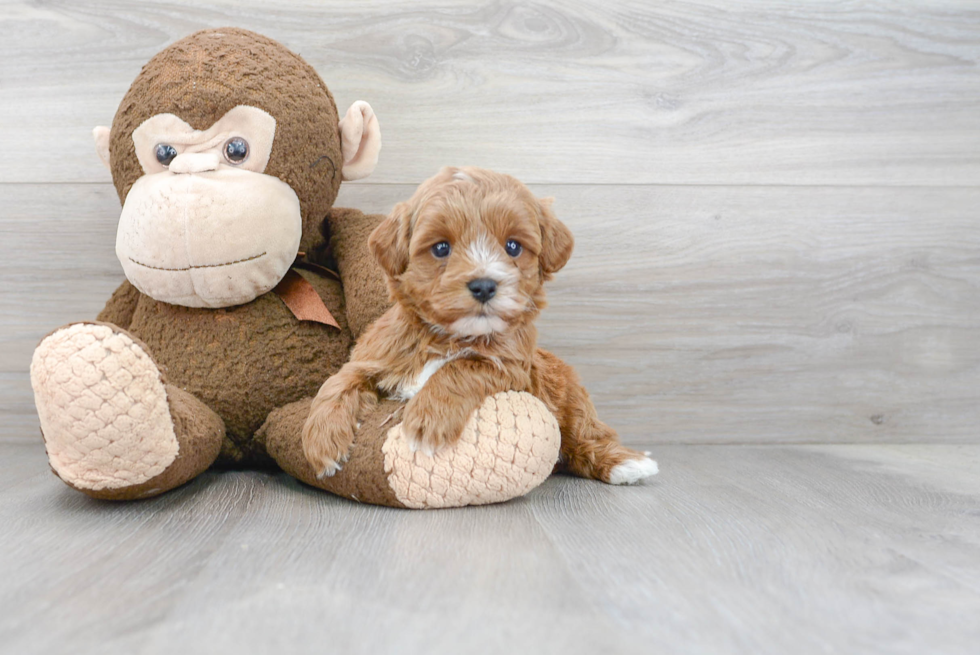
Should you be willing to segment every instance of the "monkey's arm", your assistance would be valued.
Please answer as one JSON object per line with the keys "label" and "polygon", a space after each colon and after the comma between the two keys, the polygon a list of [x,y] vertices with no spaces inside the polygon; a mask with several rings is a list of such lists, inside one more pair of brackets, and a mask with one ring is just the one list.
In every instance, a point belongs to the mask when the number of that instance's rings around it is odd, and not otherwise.
{"label": "monkey's arm", "polygon": [[344,289],[348,323],[354,337],[358,338],[364,330],[368,326],[384,313],[391,305],[384,276],[381,269],[369,251],[367,244],[369,235],[386,217],[382,215],[367,215],[355,209],[333,208],[328,218],[332,239],[331,244],[333,254],[336,260]]}
{"label": "monkey's arm", "polygon": [[98,321],[113,324],[124,329],[129,329],[141,293],[126,279],[115,291],[97,317]]}

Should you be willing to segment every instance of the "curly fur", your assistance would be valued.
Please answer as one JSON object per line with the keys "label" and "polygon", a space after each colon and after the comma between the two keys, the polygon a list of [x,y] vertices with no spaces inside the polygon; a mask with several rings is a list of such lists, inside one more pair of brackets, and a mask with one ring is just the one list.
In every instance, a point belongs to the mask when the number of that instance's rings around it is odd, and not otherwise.
{"label": "curly fur", "polygon": [[[622,446],[615,431],[597,419],[596,411],[573,369],[551,354],[537,348],[534,320],[545,306],[544,282],[565,265],[573,249],[573,235],[550,211],[550,199],[537,200],[525,186],[510,176],[476,168],[446,168],[420,186],[410,200],[399,204],[370,237],[369,246],[386,275],[394,306],[372,325],[357,342],[350,361],[321,387],[302,432],[305,455],[320,476],[332,476],[347,459],[361,413],[376,401],[379,392],[407,400],[401,426],[419,448],[430,453],[456,442],[472,412],[489,396],[504,390],[528,391],[540,398],[557,417],[562,435],[562,466],[573,474],[607,481],[619,481],[613,470],[628,460],[648,461],[643,454]],[[479,300],[467,285],[480,278],[494,281],[495,295]],[[438,258],[431,249],[439,242],[450,243],[450,255]],[[521,245],[519,254],[508,254],[504,246],[511,239]]]}

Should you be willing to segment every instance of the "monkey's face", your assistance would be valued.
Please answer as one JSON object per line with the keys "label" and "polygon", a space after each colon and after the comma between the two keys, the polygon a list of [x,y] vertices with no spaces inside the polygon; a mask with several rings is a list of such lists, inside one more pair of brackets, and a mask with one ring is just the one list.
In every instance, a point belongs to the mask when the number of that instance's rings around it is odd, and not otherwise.
{"label": "monkey's face", "polygon": [[97,127],[93,132],[99,157],[109,169],[124,206],[117,234],[117,253],[129,280],[142,292],[163,302],[194,307],[220,307],[246,303],[271,289],[282,279],[300,249],[315,253],[323,244],[323,226],[343,181],[367,177],[375,167],[381,145],[379,123],[369,104],[357,101],[340,120],[333,97],[315,70],[283,45],[248,30],[227,27],[196,32],[162,50],[144,65],[122,100],[110,127]]}
{"label": "monkey's face", "polygon": [[254,107],[237,105],[206,130],[196,130],[173,114],[156,114],[141,124],[131,136],[144,175],[133,184],[126,198],[117,232],[116,251],[128,280],[142,292],[160,301],[191,307],[223,307],[247,303],[276,286],[296,258],[302,231],[300,201],[292,188],[278,178],[265,173],[275,137],[276,121],[269,113]]}

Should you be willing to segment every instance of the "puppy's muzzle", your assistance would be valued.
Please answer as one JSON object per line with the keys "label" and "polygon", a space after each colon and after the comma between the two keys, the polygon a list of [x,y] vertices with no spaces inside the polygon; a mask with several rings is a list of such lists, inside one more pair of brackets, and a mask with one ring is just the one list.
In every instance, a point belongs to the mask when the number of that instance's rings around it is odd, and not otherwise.
{"label": "puppy's muzzle", "polygon": [[495,296],[497,288],[497,282],[488,278],[480,278],[471,281],[466,285],[475,299],[482,303],[486,303]]}

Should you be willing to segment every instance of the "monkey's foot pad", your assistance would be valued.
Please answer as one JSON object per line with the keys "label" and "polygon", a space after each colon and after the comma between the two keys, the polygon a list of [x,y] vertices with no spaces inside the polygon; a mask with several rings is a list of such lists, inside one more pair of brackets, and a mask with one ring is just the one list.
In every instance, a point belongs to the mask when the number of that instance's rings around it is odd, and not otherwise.
{"label": "monkey's foot pad", "polygon": [[146,482],[163,472],[176,459],[179,448],[160,371],[151,358],[132,337],[107,325],[81,323],[60,329],[44,339],[35,351],[31,367],[31,378],[40,422],[51,466],[62,479],[78,489],[116,489]]}
{"label": "monkey's foot pad", "polygon": [[399,501],[409,508],[455,507],[501,502],[524,494],[539,485],[550,475],[559,456],[560,432],[557,420],[541,401],[528,393],[510,391],[499,393],[487,399],[469,420],[458,442],[429,456],[412,449],[399,424],[391,429],[383,446],[385,474]]}

